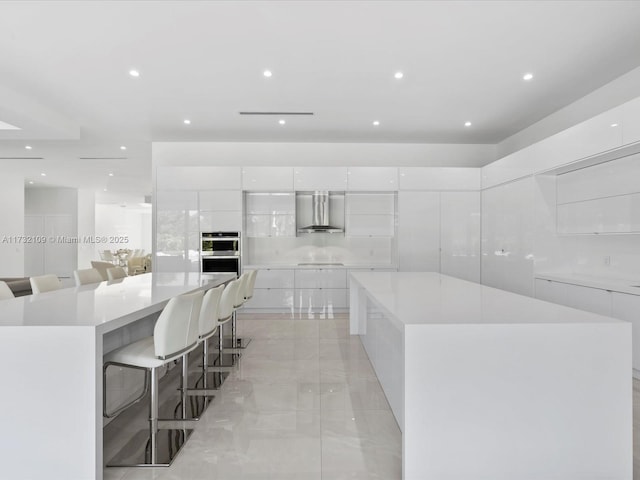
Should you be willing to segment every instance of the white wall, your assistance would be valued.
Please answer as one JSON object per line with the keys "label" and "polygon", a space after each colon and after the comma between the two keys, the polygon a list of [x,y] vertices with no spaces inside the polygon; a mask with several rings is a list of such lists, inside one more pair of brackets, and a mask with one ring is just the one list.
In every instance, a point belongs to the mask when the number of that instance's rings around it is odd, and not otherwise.
{"label": "white wall", "polygon": [[2,173],[0,177],[0,213],[0,278],[13,277],[22,277],[24,273],[24,243],[11,242],[11,237],[24,235],[24,177]]}
{"label": "white wall", "polygon": [[26,276],[49,274],[55,274],[61,277],[71,277],[73,270],[77,269],[78,251],[78,194],[76,189],[70,188],[26,188],[24,192],[24,212],[25,234],[33,236],[42,236],[46,237],[46,242],[36,242],[25,245],[24,272]]}
{"label": "white wall", "polygon": [[84,189],[79,189],[77,193],[78,229],[78,237],[81,241],[78,245],[78,258],[77,262],[78,268],[90,268],[90,261],[98,258],[95,253],[95,243],[91,242],[85,242],[81,239],[90,238],[95,238],[95,191]]}

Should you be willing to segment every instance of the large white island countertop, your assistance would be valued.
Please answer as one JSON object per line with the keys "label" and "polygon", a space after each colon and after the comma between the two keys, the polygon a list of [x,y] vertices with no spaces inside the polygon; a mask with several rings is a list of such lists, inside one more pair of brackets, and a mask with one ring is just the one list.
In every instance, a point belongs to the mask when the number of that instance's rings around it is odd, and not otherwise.
{"label": "large white island countertop", "polygon": [[451,480],[632,479],[632,400],[631,327],[630,323],[430,272],[352,273],[350,306],[351,332],[360,336],[403,434],[403,476],[404,480],[443,479]]}
{"label": "large white island countertop", "polygon": [[0,398],[0,419],[7,432],[0,446],[0,478],[15,480],[101,480],[103,476],[102,359],[106,351],[152,333],[154,318],[172,297],[210,288],[236,278],[233,274],[203,275],[196,273],[150,273],[117,280],[0,301],[0,380],[7,387]]}

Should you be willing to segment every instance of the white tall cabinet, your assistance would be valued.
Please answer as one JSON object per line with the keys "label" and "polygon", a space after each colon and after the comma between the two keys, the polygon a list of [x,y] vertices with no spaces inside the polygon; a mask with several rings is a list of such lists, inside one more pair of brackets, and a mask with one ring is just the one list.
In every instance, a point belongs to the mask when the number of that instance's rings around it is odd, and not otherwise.
{"label": "white tall cabinet", "polygon": [[534,258],[533,251],[534,223],[534,177],[526,178],[487,189],[482,192],[482,284],[533,297],[533,276]]}
{"label": "white tall cabinet", "polygon": [[480,282],[480,178],[478,169],[446,168],[414,168],[399,168],[398,221],[398,263],[399,271],[433,271],[476,282]]}

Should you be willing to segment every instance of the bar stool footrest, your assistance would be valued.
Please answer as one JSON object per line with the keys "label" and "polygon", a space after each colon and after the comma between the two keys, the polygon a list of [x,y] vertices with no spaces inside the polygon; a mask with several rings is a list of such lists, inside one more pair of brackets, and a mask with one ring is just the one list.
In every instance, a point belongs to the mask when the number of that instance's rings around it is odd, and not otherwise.
{"label": "bar stool footrest", "polygon": [[126,445],[107,463],[107,467],[169,467],[173,461],[181,450],[189,437],[193,433],[193,429],[159,429],[157,436],[157,457],[156,462],[152,464],[150,460],[149,445],[150,445],[149,430],[145,429],[140,431],[134,435]]}
{"label": "bar stool footrest", "polygon": [[252,339],[247,337],[241,338],[236,338],[234,342],[232,337],[223,337],[223,349],[244,349],[248,346]]}

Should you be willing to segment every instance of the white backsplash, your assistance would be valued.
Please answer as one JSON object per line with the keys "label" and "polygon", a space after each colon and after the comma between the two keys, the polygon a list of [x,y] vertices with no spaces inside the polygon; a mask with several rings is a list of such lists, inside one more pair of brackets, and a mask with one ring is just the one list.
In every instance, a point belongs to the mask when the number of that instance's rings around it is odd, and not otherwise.
{"label": "white backsplash", "polygon": [[351,265],[396,265],[394,239],[390,238],[347,237],[337,234],[317,233],[319,234],[307,234],[296,237],[246,238],[243,262],[246,265],[296,265],[300,263],[341,263]]}

